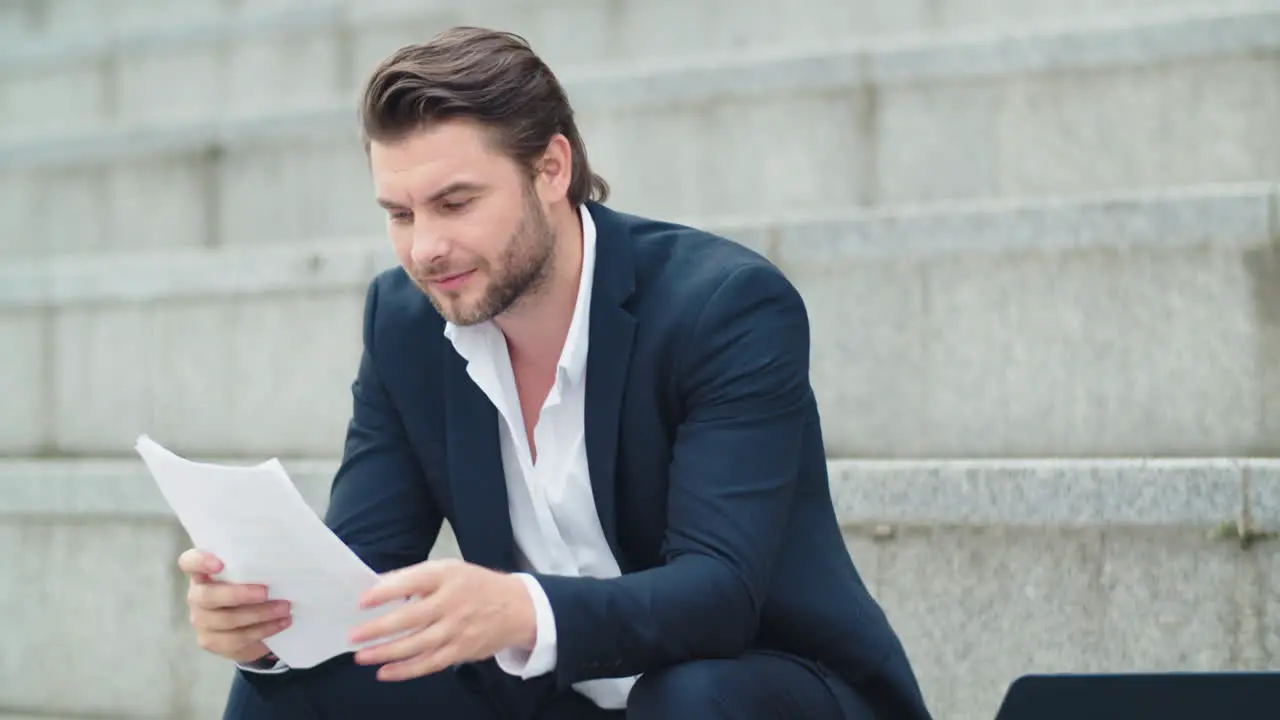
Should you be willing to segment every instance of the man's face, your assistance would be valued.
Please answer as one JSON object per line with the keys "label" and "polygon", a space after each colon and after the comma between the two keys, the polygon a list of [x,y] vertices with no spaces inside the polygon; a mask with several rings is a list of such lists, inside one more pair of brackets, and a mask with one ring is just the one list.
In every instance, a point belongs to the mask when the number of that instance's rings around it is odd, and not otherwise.
{"label": "man's face", "polygon": [[378,203],[388,211],[388,230],[399,262],[444,318],[459,326],[483,322],[511,308],[518,300],[538,291],[549,275],[554,255],[555,235],[529,174],[510,158],[493,148],[485,130],[474,123],[459,120],[441,122],[394,143],[371,143],[370,162]]}

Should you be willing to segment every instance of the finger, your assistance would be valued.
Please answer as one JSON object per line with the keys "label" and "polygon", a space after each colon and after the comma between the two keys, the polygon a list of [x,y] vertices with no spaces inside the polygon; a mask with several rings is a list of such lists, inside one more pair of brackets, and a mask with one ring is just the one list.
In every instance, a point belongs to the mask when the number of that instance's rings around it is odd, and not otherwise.
{"label": "finger", "polygon": [[359,625],[350,631],[349,640],[355,644],[361,644],[399,633],[429,626],[439,618],[438,601],[430,599],[423,599],[407,603],[400,607]]}
{"label": "finger", "polygon": [[223,570],[223,563],[214,555],[195,549],[190,549],[179,555],[178,564],[181,571],[190,576],[199,573],[210,574],[215,574]]}
{"label": "finger", "polygon": [[188,592],[188,603],[194,608],[213,610],[262,603],[268,600],[267,587],[259,585],[244,585],[216,583],[192,584]]}
{"label": "finger", "polygon": [[197,636],[200,647],[208,652],[242,662],[253,660],[265,655],[270,650],[263,645],[264,640],[288,628],[291,624],[290,618],[274,620],[230,632],[199,632]]}
{"label": "finger", "polygon": [[375,585],[363,594],[360,601],[360,606],[366,609],[378,606],[388,602],[418,595],[429,595],[437,589],[447,576],[449,565],[427,561],[416,565],[387,573],[381,576]]}
{"label": "finger", "polygon": [[249,627],[269,621],[282,619],[290,616],[291,612],[290,604],[285,601],[273,601],[271,602],[212,611],[193,611],[193,624],[206,629],[216,631],[231,631]]}
{"label": "finger", "polygon": [[447,646],[436,651],[426,654],[416,656],[407,660],[386,665],[379,668],[376,674],[379,681],[392,682],[409,680],[437,673],[461,661],[460,657],[453,651],[451,646]]}
{"label": "finger", "polygon": [[[275,635],[290,627],[292,623],[292,617],[287,617],[276,620],[266,621],[239,631],[241,638],[251,643],[259,643],[266,639]],[[264,652],[252,658],[260,657]],[[269,651],[264,645],[264,650]]]}
{"label": "finger", "polygon": [[445,623],[435,623],[413,633],[382,643],[360,649],[355,655],[355,659],[358,664],[373,665],[385,664],[404,660],[421,655],[431,655],[448,644],[452,634],[451,628]]}

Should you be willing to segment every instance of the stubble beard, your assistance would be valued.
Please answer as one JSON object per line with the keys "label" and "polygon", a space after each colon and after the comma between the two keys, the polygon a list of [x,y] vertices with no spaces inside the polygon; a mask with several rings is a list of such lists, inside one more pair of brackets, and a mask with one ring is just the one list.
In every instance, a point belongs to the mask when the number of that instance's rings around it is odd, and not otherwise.
{"label": "stubble beard", "polygon": [[536,198],[526,195],[524,209],[520,224],[507,243],[497,264],[478,267],[475,272],[487,271],[491,280],[480,299],[469,306],[458,300],[439,298],[428,289],[429,285],[423,281],[415,279],[433,306],[445,320],[457,326],[469,326],[485,322],[511,309],[524,299],[537,294],[547,283],[554,263],[555,233]]}

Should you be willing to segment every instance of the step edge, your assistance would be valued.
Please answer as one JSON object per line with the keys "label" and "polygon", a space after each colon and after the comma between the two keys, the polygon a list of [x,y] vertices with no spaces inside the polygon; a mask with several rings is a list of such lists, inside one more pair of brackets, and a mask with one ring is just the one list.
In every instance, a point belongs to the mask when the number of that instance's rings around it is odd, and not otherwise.
{"label": "step edge", "polygon": [[[1033,33],[1001,33],[934,40],[899,40],[870,45],[835,43],[817,48],[782,48],[660,62],[635,62],[614,66],[570,66],[560,75],[577,112],[603,106],[611,112],[633,108],[705,102],[709,98],[742,98],[775,92],[828,92],[888,84],[1017,75],[1134,66],[1280,50],[1280,7],[1203,12],[1111,28]],[[357,131],[353,99],[334,98],[321,104],[279,112],[105,128],[82,132],[0,137],[0,170],[88,165],[157,153],[193,153],[299,135],[329,135]]]}
{"label": "step edge", "polygon": [[[749,218],[715,218],[687,223],[727,237],[765,256],[788,272],[814,267],[830,268],[864,256],[910,259],[963,253],[1060,252],[1095,247],[1168,249],[1203,246],[1251,248],[1280,243],[1280,184],[1256,183],[1191,187],[1100,197],[995,203],[951,203],[896,211],[886,209]],[[360,291],[378,273],[395,265],[394,256],[385,238],[370,236],[253,245],[91,253],[0,260],[0,311],[63,307],[102,302],[143,303],[182,297],[238,297],[274,293]]]}
{"label": "step edge", "polygon": [[[828,464],[832,495],[840,524],[846,527],[942,526],[1068,528],[1141,527],[1152,528],[1195,527],[1212,532],[1247,522],[1252,531],[1280,530],[1280,459],[1256,458],[1161,459],[1157,458],[1079,459],[1028,459],[1024,460],[876,460],[832,459]],[[75,460],[0,459],[0,520],[63,522],[92,518],[171,522],[171,514],[140,460],[91,458]],[[317,513],[326,503],[329,484],[339,462],[336,458],[282,458],[281,462]],[[249,465],[265,460],[229,460],[193,454],[202,461]]]}

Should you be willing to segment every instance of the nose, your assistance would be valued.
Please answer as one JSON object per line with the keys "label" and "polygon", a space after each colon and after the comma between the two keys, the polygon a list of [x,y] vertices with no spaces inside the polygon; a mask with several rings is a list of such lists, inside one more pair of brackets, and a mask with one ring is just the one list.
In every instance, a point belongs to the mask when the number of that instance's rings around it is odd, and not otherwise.
{"label": "nose", "polygon": [[412,243],[410,254],[415,265],[419,267],[427,267],[435,264],[438,260],[446,255],[449,244],[444,235],[434,228],[428,226],[425,222],[415,219]]}

